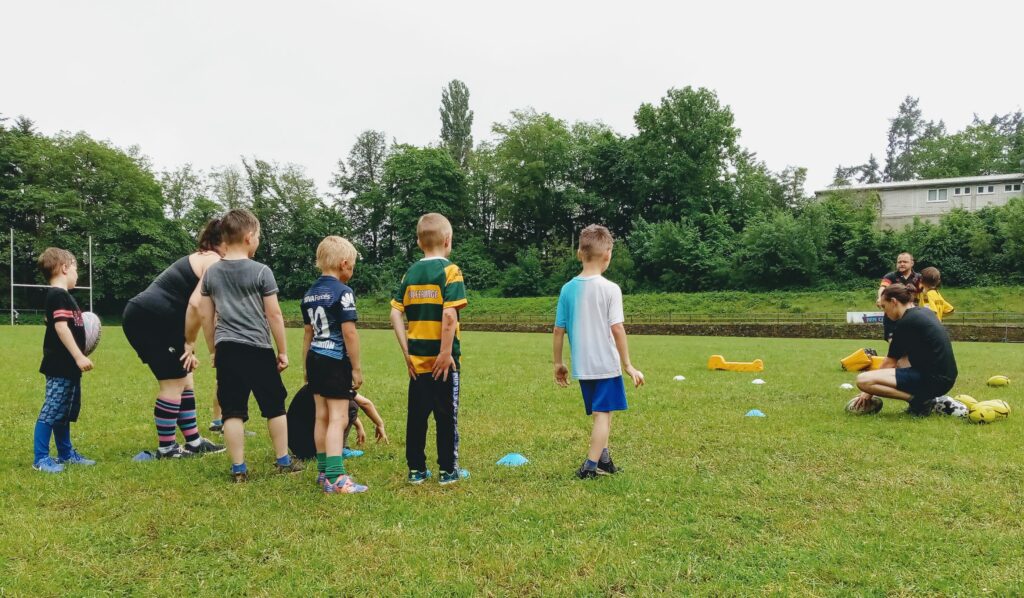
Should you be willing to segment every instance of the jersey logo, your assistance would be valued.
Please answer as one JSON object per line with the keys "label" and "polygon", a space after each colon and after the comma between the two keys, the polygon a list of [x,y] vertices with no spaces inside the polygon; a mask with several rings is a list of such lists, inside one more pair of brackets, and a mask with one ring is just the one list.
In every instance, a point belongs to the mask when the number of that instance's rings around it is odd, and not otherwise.
{"label": "jersey logo", "polygon": [[343,309],[348,310],[355,308],[355,301],[354,296],[351,292],[343,294],[339,301]]}

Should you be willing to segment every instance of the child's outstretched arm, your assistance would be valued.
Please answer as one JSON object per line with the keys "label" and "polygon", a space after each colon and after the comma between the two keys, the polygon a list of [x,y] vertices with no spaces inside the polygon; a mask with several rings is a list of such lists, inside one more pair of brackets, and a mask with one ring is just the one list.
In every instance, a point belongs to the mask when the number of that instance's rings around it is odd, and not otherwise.
{"label": "child's outstretched arm", "polygon": [[354,321],[346,321],[341,324],[342,334],[344,340],[346,352],[351,364],[352,372],[352,388],[357,391],[362,384],[363,380],[361,368],[360,349],[360,344],[357,329]]}
{"label": "child's outstretched arm", "polygon": [[360,419],[357,415],[353,422],[353,425],[356,430],[357,437],[356,442],[357,446],[363,446],[366,439],[366,435],[364,427]]}
{"label": "child's outstretched arm", "polygon": [[287,344],[285,331],[283,314],[280,307],[277,295],[273,294],[263,297],[264,312],[278,351],[277,362],[278,372],[282,371],[288,367]]}
{"label": "child's outstretched arm", "polygon": [[416,379],[417,375],[409,353],[407,336],[403,313],[404,312],[392,307],[390,318],[393,330],[403,353],[407,368],[408,373],[411,379]]}
{"label": "child's outstretched arm", "polygon": [[376,432],[375,436],[378,443],[390,444],[386,433],[384,421],[377,410],[373,402],[369,399],[361,394],[356,394],[355,400],[360,409],[364,411],[375,425]]}
{"label": "child's outstretched arm", "polygon": [[611,331],[625,371],[633,380],[635,387],[639,387],[645,383],[643,373],[638,370],[631,364],[628,347],[627,337],[622,323],[618,323],[611,326]]}
{"label": "child's outstretched arm", "polygon": [[84,372],[92,370],[94,366],[90,359],[80,350],[68,325],[67,321],[58,321],[54,323],[54,329],[62,343],[69,352],[80,370]]}
{"label": "child's outstretched arm", "polygon": [[553,362],[555,383],[563,388],[569,386],[568,377],[568,369],[563,361],[563,352],[565,329],[557,326],[553,328]]}

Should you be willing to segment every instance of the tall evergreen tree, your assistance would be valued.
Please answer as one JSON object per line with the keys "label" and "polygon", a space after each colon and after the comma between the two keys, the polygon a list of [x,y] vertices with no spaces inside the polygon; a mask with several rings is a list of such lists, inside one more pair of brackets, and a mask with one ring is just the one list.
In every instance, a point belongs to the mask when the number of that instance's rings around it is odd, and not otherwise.
{"label": "tall evergreen tree", "polygon": [[896,117],[890,120],[884,177],[884,181],[904,181],[913,179],[915,175],[910,158],[916,143],[925,131],[926,124],[922,118],[922,110],[918,107],[919,99],[907,96],[900,105]]}
{"label": "tall evergreen tree", "polygon": [[462,81],[456,79],[451,81],[442,92],[442,102],[440,112],[442,125],[441,132],[441,140],[443,145],[461,167],[465,169],[468,163],[468,158],[473,146],[473,141],[471,129],[473,121],[473,111],[469,109],[469,89]]}
{"label": "tall evergreen tree", "polygon": [[871,154],[868,162],[858,168],[857,181],[862,184],[871,184],[881,182],[882,178],[878,161],[873,154]]}

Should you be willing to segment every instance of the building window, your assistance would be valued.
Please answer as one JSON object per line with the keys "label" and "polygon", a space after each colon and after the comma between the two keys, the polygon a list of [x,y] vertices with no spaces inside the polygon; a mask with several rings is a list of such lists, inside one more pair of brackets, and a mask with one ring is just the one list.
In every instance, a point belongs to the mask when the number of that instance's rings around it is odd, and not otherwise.
{"label": "building window", "polygon": [[954,195],[961,195],[961,189],[960,187],[956,187],[954,190]]}
{"label": "building window", "polygon": [[1004,188],[1005,193],[1006,192],[1017,191],[1021,191],[1021,184],[1007,184]]}
{"label": "building window", "polygon": [[930,203],[935,202],[944,202],[948,201],[947,196],[947,189],[932,189],[928,191],[928,197],[927,201]]}
{"label": "building window", "polygon": [[994,185],[989,185],[987,186],[977,186],[977,194],[989,194],[994,193]]}

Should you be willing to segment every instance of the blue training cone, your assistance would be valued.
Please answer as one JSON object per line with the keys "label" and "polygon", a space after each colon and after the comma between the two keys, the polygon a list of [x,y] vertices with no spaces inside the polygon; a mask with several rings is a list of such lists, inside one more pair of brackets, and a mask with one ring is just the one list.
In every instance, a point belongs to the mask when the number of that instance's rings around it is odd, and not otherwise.
{"label": "blue training cone", "polygon": [[529,462],[527,458],[518,453],[508,453],[496,462],[496,465],[502,465],[512,467],[516,467],[524,465]]}
{"label": "blue training cone", "polygon": [[746,413],[746,417],[767,417],[764,413],[757,409],[753,409]]}
{"label": "blue training cone", "polygon": [[131,460],[137,462],[153,460],[156,459],[156,455],[150,451],[142,451],[135,455]]}

